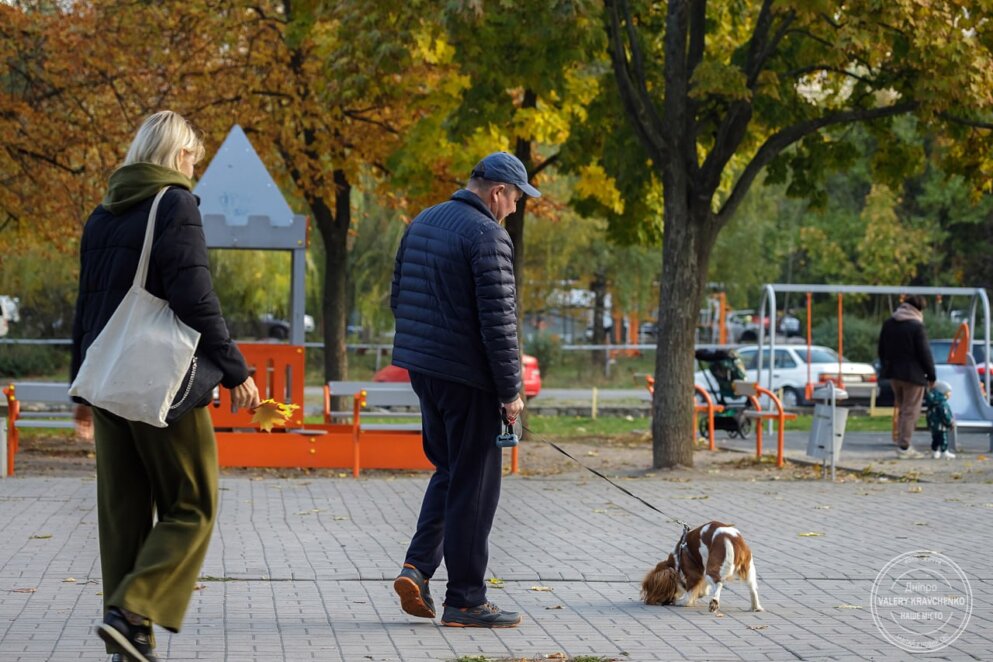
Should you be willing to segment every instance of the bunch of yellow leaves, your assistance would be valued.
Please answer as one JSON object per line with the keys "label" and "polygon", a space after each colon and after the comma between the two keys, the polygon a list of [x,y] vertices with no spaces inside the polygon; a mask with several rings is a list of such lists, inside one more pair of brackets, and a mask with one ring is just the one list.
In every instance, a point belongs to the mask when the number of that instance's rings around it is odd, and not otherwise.
{"label": "bunch of yellow leaves", "polygon": [[268,399],[261,402],[259,406],[255,409],[252,419],[252,423],[258,424],[260,430],[270,432],[274,426],[284,427],[294,411],[298,409],[300,405],[279,403],[272,399]]}

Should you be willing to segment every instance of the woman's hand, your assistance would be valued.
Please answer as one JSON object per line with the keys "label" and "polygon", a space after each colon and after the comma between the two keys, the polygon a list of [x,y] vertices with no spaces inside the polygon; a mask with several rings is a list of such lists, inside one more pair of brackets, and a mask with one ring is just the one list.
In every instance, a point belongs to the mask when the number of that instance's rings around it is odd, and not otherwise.
{"label": "woman's hand", "polygon": [[260,399],[258,390],[253,378],[250,375],[243,383],[230,390],[233,404],[236,410],[240,408],[254,409],[258,407],[260,403]]}

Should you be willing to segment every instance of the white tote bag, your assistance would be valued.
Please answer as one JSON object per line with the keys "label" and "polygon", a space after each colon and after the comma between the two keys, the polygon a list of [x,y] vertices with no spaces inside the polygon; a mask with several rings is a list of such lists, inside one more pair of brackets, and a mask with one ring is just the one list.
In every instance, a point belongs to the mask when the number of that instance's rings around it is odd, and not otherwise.
{"label": "white tote bag", "polygon": [[69,390],[70,395],[80,397],[95,406],[132,421],[142,422],[157,427],[166,427],[166,416],[193,358],[201,334],[179,320],[166,301],[156,297],[145,290],[157,209],[167,188],[162,188],[155,197],[149,215],[141,255],[132,286],[101,332],[89,347],[79,371]]}

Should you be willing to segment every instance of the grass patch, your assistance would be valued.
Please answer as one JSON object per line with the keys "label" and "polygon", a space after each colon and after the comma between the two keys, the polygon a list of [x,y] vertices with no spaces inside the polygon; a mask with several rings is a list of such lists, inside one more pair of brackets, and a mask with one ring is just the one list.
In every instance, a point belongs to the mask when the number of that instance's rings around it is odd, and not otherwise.
{"label": "grass patch", "polygon": [[614,417],[602,416],[595,419],[588,417],[564,416],[540,416],[534,415],[528,417],[527,423],[530,430],[537,435],[550,437],[573,436],[609,436],[650,430],[651,419],[647,417]]}

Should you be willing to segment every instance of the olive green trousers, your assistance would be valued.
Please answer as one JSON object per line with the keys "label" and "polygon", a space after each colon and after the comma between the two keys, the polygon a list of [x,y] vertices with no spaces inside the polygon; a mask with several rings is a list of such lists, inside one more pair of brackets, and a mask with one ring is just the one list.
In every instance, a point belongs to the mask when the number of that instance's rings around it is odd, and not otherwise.
{"label": "olive green trousers", "polygon": [[164,429],[126,420],[94,407],[94,434],[96,447],[98,524],[105,608],[118,607],[146,617],[154,623],[174,632],[179,631],[207,550],[217,512],[218,476],[216,442],[210,416],[206,408],[196,408]]}

